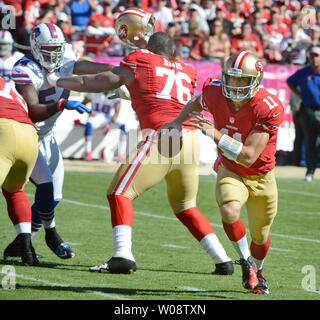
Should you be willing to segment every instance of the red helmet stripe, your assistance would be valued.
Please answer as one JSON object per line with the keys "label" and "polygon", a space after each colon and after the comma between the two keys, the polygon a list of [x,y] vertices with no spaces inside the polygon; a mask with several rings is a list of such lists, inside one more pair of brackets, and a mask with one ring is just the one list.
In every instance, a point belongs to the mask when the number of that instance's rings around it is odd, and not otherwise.
{"label": "red helmet stripe", "polygon": [[50,23],[46,23],[46,24],[49,29],[51,35],[53,39],[57,38],[56,30],[55,30],[54,26]]}
{"label": "red helmet stripe", "polygon": [[126,10],[119,15],[119,17],[124,16],[122,15],[132,14],[138,16],[142,18],[145,17],[145,12],[141,10],[133,9],[129,9],[127,10]]}
{"label": "red helmet stripe", "polygon": [[235,58],[232,64],[232,68],[241,69],[242,65],[243,62],[245,57],[249,54],[249,52],[243,51],[242,51],[238,53]]}

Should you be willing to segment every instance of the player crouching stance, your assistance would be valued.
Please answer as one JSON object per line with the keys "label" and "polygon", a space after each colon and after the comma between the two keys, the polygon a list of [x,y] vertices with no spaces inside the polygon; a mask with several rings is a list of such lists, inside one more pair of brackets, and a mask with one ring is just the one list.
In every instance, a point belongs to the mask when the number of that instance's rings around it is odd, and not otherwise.
{"label": "player crouching stance", "polygon": [[[260,60],[245,50],[231,56],[227,61],[223,71],[222,78],[209,78],[204,84],[202,93],[191,100],[184,108],[174,121],[165,125],[162,129],[181,129],[181,124],[189,118],[194,117],[191,121],[217,144],[221,157],[221,162],[218,168],[216,188],[216,199],[221,213],[224,230],[239,255],[242,268],[242,284],[244,288],[249,289],[258,294],[269,294],[269,289],[263,272],[263,263],[270,245],[270,229],[277,211],[278,198],[277,187],[274,173],[276,145],[278,129],[283,119],[284,109],[279,99],[263,88],[259,87],[263,77],[263,66]],[[241,208],[246,203],[249,228],[252,240],[249,248],[246,236],[246,230],[240,218]],[[214,116],[215,126],[199,112],[208,110]]]}

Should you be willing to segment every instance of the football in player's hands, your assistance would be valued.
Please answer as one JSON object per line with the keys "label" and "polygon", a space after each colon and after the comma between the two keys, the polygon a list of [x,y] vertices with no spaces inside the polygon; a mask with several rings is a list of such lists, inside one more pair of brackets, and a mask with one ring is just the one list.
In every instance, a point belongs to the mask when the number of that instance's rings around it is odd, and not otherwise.
{"label": "football in player's hands", "polygon": [[180,151],[182,147],[183,143],[182,136],[182,131],[177,128],[162,128],[157,132],[158,136],[158,150],[161,155],[165,157],[169,157],[170,158],[176,156]]}
{"label": "football in player's hands", "polygon": [[112,91],[111,92],[108,96],[108,99],[112,100],[118,98],[124,99],[127,100],[131,100],[131,97],[129,92],[125,85],[122,85],[122,86]]}

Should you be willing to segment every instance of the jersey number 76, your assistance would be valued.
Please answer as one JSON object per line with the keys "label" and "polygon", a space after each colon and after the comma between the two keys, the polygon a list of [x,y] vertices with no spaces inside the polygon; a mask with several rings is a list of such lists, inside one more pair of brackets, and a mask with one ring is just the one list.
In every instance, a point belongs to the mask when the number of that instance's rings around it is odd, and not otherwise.
{"label": "jersey number 76", "polygon": [[[172,96],[172,90],[175,83],[176,87],[176,91],[177,99],[181,104],[186,104],[191,98],[191,93],[189,88],[183,85],[183,79],[188,83],[192,83],[190,77],[185,73],[178,71],[176,74],[175,70],[156,66],[156,76],[162,77],[166,76],[167,78],[164,86],[161,92],[157,92],[156,96],[157,98],[170,100]],[[185,95],[185,100],[184,98]]]}

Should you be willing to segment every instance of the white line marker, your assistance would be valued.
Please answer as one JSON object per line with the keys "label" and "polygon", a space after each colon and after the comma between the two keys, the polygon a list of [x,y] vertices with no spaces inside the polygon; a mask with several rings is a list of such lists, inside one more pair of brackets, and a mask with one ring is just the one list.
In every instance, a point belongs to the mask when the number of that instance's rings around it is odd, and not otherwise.
{"label": "white line marker", "polygon": [[189,247],[180,246],[172,244],[165,244],[161,246],[166,247],[181,249],[189,249]]}
{"label": "white line marker", "polygon": [[293,213],[296,213],[294,214],[303,215],[320,215],[320,212],[303,212],[297,211]]}
{"label": "white line marker", "polygon": [[285,252],[295,252],[295,250],[288,249],[276,248],[270,247],[269,249],[271,250]]}
{"label": "white line marker", "polygon": [[[57,287],[66,288],[70,289],[70,291],[80,292],[85,293],[97,295],[107,298],[119,300],[130,300],[132,299],[128,299],[123,296],[113,294],[109,294],[98,291],[87,289],[66,284],[57,283],[48,281],[49,280],[44,280],[38,279],[24,275],[18,274],[15,275],[15,276],[22,279],[40,283],[53,287]],[[4,274],[6,274],[1,271],[0,273]]]}
{"label": "white line marker", "polygon": [[195,292],[207,292],[209,291],[205,289],[201,289],[187,286],[179,286],[178,289],[190,291]]}
{"label": "white line marker", "polygon": [[[320,243],[320,240],[294,236],[281,234],[274,233],[270,233],[271,236],[295,240],[306,241],[317,243]],[[84,202],[75,201],[73,200],[63,199],[62,202],[70,203],[76,205],[90,207],[110,211],[109,207],[100,205],[84,203]],[[167,217],[154,214],[152,214],[140,211],[135,211],[135,214],[140,215],[161,219],[174,221],[178,221],[178,219],[174,217]],[[223,228],[222,225],[218,224],[211,223],[212,226],[220,228]],[[314,196],[319,196],[320,198],[320,195],[311,194]],[[28,196],[31,194],[27,194]]]}
{"label": "white line marker", "polygon": [[282,189],[278,189],[279,192],[289,193],[294,194],[306,196],[315,197],[319,198],[320,196],[319,194],[312,193],[306,192],[297,191],[289,190]]}

